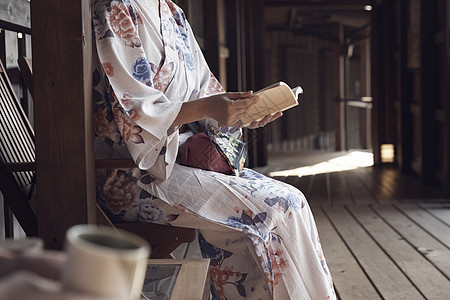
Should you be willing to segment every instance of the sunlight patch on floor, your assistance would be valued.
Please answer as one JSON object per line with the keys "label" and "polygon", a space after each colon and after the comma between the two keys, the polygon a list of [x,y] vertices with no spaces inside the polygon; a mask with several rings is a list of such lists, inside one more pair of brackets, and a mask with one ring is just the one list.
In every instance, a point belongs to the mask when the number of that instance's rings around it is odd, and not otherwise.
{"label": "sunlight patch on floor", "polygon": [[353,151],[351,153],[316,164],[287,170],[275,171],[270,173],[269,176],[296,176],[300,177],[305,176],[327,173],[343,171],[352,170],[360,168],[373,166],[374,162],[372,153],[360,151]]}

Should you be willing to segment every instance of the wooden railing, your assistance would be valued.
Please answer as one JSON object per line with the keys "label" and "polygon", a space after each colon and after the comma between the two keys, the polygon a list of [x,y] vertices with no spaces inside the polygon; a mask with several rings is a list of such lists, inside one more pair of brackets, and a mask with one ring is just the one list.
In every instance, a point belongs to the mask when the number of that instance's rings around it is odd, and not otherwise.
{"label": "wooden railing", "polygon": [[[13,85],[15,92],[19,99],[32,124],[34,120],[33,113],[33,101],[23,81],[18,65],[17,61],[19,57],[24,56],[31,57],[31,25],[30,2],[26,0],[3,0],[0,4],[0,58],[7,70],[8,75]],[[0,191],[0,239],[4,237],[17,237],[25,235],[20,227],[7,206],[3,203],[3,196]]]}

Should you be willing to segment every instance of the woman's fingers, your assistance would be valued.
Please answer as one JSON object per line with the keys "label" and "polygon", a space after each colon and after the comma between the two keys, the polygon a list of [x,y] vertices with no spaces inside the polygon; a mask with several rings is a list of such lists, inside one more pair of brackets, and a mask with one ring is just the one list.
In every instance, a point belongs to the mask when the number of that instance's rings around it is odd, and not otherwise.
{"label": "woman's fingers", "polygon": [[259,124],[259,122],[257,121],[252,121],[254,122],[250,123],[251,124],[246,127],[250,129],[255,129],[259,127],[260,127]]}
{"label": "woman's fingers", "polygon": [[276,114],[270,115],[265,116],[262,120],[252,122],[248,127],[248,128],[253,129],[260,127],[262,127],[271,122],[272,122],[277,119],[283,115],[282,112],[277,112]]}
{"label": "woman's fingers", "polygon": [[250,129],[254,129],[256,128],[265,126],[271,118],[271,115],[268,115],[259,121],[254,121],[248,126]]}
{"label": "woman's fingers", "polygon": [[[217,120],[221,126],[235,126],[238,124],[242,127],[242,123],[238,123],[252,105],[256,104],[260,99],[258,95],[254,94],[251,90],[247,92],[230,92],[213,96],[211,96],[217,99],[212,102],[211,111],[212,111],[211,116]],[[254,122],[247,127],[254,128],[261,127],[282,115],[278,113],[276,114],[267,116],[258,122]]]}
{"label": "woman's fingers", "polygon": [[251,106],[255,104],[259,101],[260,97],[256,95],[252,95],[252,96],[244,98],[234,100],[230,99],[232,100],[230,104],[233,109],[246,109]]}
{"label": "woman's fingers", "polygon": [[272,122],[282,116],[283,114],[282,112],[278,112],[274,114],[273,113],[271,120],[268,122]]}
{"label": "woman's fingers", "polygon": [[253,95],[253,91],[249,90],[251,91],[243,92],[227,92],[226,94],[229,99],[234,100],[242,99],[247,98]]}

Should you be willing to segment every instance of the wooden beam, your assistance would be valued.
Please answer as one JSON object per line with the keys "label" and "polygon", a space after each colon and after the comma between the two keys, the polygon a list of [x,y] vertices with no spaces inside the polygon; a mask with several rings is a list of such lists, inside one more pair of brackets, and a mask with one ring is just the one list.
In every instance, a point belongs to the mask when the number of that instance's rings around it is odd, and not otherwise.
{"label": "wooden beam", "polygon": [[372,1],[368,0],[367,1],[361,0],[343,0],[335,1],[337,0],[311,1],[278,1],[265,1],[264,5],[267,9],[284,7],[287,8],[294,8],[304,12],[351,12],[349,11],[358,12],[366,12],[366,5],[372,5]]}
{"label": "wooden beam", "polygon": [[92,66],[91,55],[91,25],[89,0],[74,0],[67,2],[56,0],[44,0],[40,1],[32,1],[32,34],[34,85],[36,149],[36,165],[38,208],[38,235],[44,239],[46,248],[57,249],[62,247],[66,230],[75,224],[96,222],[96,210],[91,99]]}
{"label": "wooden beam", "polygon": [[26,0],[2,0],[0,4],[0,28],[13,31],[26,33],[30,34],[31,32],[30,2]]}
{"label": "wooden beam", "polygon": [[293,0],[277,1],[278,0],[267,1],[267,0],[263,2],[265,6],[287,6],[296,7],[300,6],[311,7],[315,7],[343,9],[347,10],[353,8],[364,8],[365,5],[372,5],[372,0],[338,0],[340,1],[332,0]]}

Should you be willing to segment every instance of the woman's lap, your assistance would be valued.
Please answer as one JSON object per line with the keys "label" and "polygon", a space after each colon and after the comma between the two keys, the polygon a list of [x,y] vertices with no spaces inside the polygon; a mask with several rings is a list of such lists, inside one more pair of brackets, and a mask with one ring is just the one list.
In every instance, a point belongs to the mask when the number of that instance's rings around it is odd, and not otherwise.
{"label": "woman's lap", "polygon": [[[307,290],[309,285],[315,285],[314,281],[321,281],[322,290],[330,290],[331,279],[324,260],[313,218],[307,202],[302,193],[294,187],[267,177],[249,169],[245,169],[240,178],[176,165],[169,179],[163,182],[148,178],[148,174],[135,170],[112,172],[104,185],[107,191],[101,201],[110,213],[122,221],[168,223],[176,226],[198,228],[206,240],[201,252],[212,259],[212,266],[216,268],[216,290],[224,289],[227,294],[234,291],[238,297],[243,290],[260,294],[268,293],[267,286],[280,287],[279,283],[284,283],[288,286],[297,285]],[[299,283],[285,283],[281,274],[286,274],[305,282]],[[302,265],[311,270],[311,279],[306,278],[297,271]],[[220,285],[221,279],[227,271],[228,276],[235,276],[231,284]],[[113,192],[120,189],[127,191],[112,198]],[[290,293],[298,294],[300,288],[292,288]],[[247,265],[241,265],[247,260]]]}

